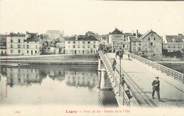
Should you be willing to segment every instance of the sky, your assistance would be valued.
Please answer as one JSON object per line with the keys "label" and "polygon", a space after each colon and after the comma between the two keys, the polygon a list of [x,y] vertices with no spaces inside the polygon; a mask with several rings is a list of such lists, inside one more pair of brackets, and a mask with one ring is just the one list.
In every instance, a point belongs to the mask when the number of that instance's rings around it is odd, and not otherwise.
{"label": "sky", "polygon": [[27,31],[34,32],[43,33],[47,30],[59,30],[64,31],[65,35],[76,34],[82,34],[88,31],[93,31],[97,33],[102,34],[112,32],[114,28],[118,28],[124,32],[135,32],[137,28],[141,33],[143,33],[151,29],[162,35],[169,34],[173,34],[184,33],[184,2],[153,2],[117,1],[108,1],[86,0],[0,0],[0,33],[11,32],[23,32]]}

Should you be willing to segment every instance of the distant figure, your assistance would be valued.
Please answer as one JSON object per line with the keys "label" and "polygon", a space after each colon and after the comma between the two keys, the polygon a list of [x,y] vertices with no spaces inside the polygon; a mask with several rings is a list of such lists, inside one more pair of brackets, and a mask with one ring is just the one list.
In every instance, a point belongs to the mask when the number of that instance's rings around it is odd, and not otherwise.
{"label": "distant figure", "polygon": [[119,51],[116,51],[115,56],[116,59],[119,54]]}
{"label": "distant figure", "polygon": [[117,63],[115,59],[114,60],[112,65],[113,71],[115,71],[116,65]]}
{"label": "distant figure", "polygon": [[124,76],[122,76],[121,79],[121,85],[124,86],[125,82]]}
{"label": "distant figure", "polygon": [[152,97],[154,100],[154,96],[155,92],[157,92],[157,96],[159,101],[160,101],[160,84],[159,77],[155,77],[155,79],[152,83],[152,89],[153,89],[152,93]]}

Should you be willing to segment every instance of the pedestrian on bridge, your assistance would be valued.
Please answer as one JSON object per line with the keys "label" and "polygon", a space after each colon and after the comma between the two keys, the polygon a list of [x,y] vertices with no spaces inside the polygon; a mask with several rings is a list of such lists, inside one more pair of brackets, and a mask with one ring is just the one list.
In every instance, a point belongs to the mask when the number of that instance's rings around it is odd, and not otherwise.
{"label": "pedestrian on bridge", "polygon": [[152,83],[152,90],[153,88],[152,95],[153,100],[154,99],[155,91],[157,94],[158,99],[160,102],[160,84],[159,77],[155,77],[155,79]]}
{"label": "pedestrian on bridge", "polygon": [[112,66],[113,70],[114,71],[115,71],[117,62],[116,63],[116,59],[114,58]]}

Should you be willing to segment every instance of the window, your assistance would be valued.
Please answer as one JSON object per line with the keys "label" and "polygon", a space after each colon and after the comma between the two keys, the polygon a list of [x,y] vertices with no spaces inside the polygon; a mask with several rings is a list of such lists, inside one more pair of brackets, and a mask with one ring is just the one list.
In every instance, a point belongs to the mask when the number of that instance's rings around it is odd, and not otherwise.
{"label": "window", "polygon": [[20,45],[18,45],[18,48],[20,48]]}
{"label": "window", "polygon": [[20,43],[20,39],[18,39],[18,43]]}
{"label": "window", "polygon": [[88,41],[88,44],[90,44],[90,41]]}
{"label": "window", "polygon": [[11,38],[11,43],[13,43],[13,40]]}
{"label": "window", "polygon": [[97,46],[93,45],[94,48]]}
{"label": "window", "polygon": [[35,51],[35,55],[37,52],[38,51]]}
{"label": "window", "polygon": [[29,45],[27,45],[28,50],[29,49]]}
{"label": "window", "polygon": [[154,36],[154,40],[157,40],[155,38]]}
{"label": "window", "polygon": [[83,41],[83,44],[85,44],[85,41]]}
{"label": "window", "polygon": [[151,41],[150,45],[153,46],[153,43]]}
{"label": "window", "polygon": [[75,41],[72,42],[75,44]]}
{"label": "window", "polygon": [[75,45],[73,45],[73,48],[75,48]]}
{"label": "window", "polygon": [[13,48],[13,45],[11,43],[11,48]]}
{"label": "window", "polygon": [[18,51],[19,55],[21,51],[19,49]]}
{"label": "window", "polygon": [[150,40],[150,38],[147,39]]}
{"label": "window", "polygon": [[68,44],[70,44],[70,41],[68,41]]}
{"label": "window", "polygon": [[29,50],[27,50],[27,53],[29,53]]}

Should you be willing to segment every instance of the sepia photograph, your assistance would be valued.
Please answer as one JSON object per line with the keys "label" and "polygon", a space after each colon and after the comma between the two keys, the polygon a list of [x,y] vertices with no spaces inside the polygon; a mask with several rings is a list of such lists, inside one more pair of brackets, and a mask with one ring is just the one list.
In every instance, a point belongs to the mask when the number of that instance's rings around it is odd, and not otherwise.
{"label": "sepia photograph", "polygon": [[168,0],[162,1],[158,0],[154,1],[138,0],[50,0],[0,0],[0,116],[65,116],[85,116],[89,115],[116,116],[122,115],[129,116],[145,116],[149,115],[166,116],[184,116],[184,1],[172,1]]}

